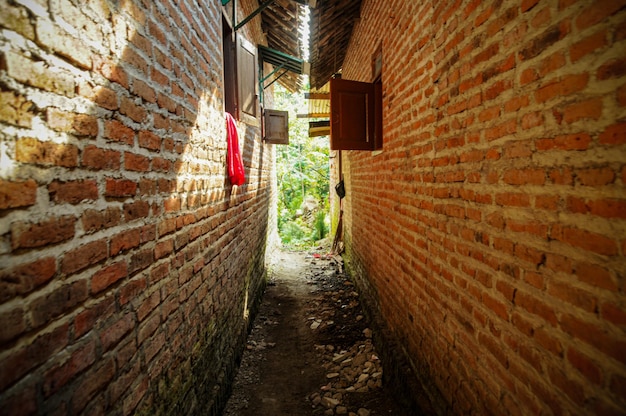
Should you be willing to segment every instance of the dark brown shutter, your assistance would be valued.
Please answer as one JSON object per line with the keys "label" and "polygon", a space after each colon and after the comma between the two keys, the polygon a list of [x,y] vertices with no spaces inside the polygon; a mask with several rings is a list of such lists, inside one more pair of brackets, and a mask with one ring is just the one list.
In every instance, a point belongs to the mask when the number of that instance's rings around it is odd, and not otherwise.
{"label": "dark brown shutter", "polygon": [[257,113],[257,95],[256,91],[257,77],[257,65],[256,48],[249,42],[240,36],[237,36],[237,66],[238,76],[239,98],[240,111],[250,115],[256,117]]}
{"label": "dark brown shutter", "polygon": [[330,145],[332,150],[374,150],[376,146],[376,111],[375,101],[376,97],[374,84],[340,79],[331,79],[330,84],[331,108],[331,132]]}
{"label": "dark brown shutter", "polygon": [[264,119],[265,136],[264,137],[267,142],[271,144],[289,144],[288,129],[288,112],[276,110],[266,109]]}

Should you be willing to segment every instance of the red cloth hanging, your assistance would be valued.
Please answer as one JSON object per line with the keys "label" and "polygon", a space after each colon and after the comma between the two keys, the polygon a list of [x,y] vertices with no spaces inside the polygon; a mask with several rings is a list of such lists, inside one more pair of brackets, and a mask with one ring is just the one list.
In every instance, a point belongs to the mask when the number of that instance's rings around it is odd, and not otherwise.
{"label": "red cloth hanging", "polygon": [[230,113],[226,112],[225,115],[226,119],[227,141],[227,159],[228,173],[231,184],[240,186],[245,183],[245,172],[240,150],[239,147],[238,133],[234,118]]}

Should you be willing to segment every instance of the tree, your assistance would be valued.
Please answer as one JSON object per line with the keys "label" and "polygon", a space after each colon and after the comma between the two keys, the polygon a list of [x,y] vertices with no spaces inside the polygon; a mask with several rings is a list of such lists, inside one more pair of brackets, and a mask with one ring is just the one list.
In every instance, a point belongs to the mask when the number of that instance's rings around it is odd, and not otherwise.
{"label": "tree", "polygon": [[[329,150],[328,137],[308,137],[308,119],[297,118],[297,113],[308,106],[303,94],[293,94],[276,84],[274,95],[276,108],[289,112],[289,146],[277,146],[278,208],[278,223],[279,233],[284,244],[292,246],[304,246],[314,244],[316,240],[324,238],[328,229],[327,222],[329,187]],[[316,201],[317,208],[310,209],[311,201]]]}

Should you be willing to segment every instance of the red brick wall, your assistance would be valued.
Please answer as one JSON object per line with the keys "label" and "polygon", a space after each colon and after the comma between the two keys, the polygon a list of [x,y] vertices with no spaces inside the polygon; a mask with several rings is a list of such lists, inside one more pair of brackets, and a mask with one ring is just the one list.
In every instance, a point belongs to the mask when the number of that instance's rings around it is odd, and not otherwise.
{"label": "red brick wall", "polygon": [[626,407],[626,191],[626,3],[622,1],[402,1],[364,0],[360,19],[353,34],[342,78],[372,82],[371,58],[382,42],[384,152],[344,152],[347,197],[344,217],[349,264],[366,299],[407,355],[426,389],[440,411],[455,414],[618,414]]}
{"label": "red brick wall", "polygon": [[[0,221],[0,407],[7,414],[130,414],[137,411],[211,415],[220,408],[246,333],[247,316],[263,284],[264,260],[273,168],[273,150],[260,142],[258,124],[239,124],[240,139],[248,181],[243,187],[231,187],[225,175],[226,143],[222,87],[221,7],[219,2],[162,1],[82,2],[71,0],[34,2],[0,2]],[[243,29],[245,37],[259,43],[258,18]]]}

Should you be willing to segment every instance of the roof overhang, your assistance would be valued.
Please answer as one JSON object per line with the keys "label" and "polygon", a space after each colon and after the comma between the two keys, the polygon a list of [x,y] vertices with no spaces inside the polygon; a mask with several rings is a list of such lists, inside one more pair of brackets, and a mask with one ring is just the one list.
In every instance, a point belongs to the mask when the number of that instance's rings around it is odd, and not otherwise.
{"label": "roof overhang", "polygon": [[360,16],[361,0],[317,0],[316,8],[311,9],[310,20],[310,58],[311,68],[310,81],[311,87],[317,89],[323,87],[335,73],[340,72],[346,55],[353,29]]}

